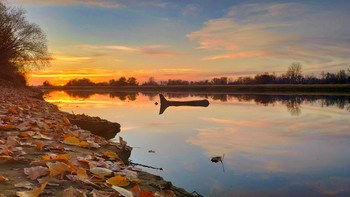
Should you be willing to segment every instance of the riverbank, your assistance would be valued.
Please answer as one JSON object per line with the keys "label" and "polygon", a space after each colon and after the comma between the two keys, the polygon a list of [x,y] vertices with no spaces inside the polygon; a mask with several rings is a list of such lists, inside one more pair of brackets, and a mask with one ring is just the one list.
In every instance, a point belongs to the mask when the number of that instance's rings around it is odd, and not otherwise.
{"label": "riverbank", "polygon": [[[165,194],[169,196],[192,196],[184,190],[176,187],[158,176],[152,175],[128,164],[128,158],[132,150],[121,137],[118,143],[108,141],[104,138],[93,134],[89,131],[78,127],[73,121],[93,122],[93,124],[104,122],[109,125],[114,124],[98,118],[73,115],[62,112],[54,105],[46,102],[39,97],[43,94],[34,89],[20,89],[0,87],[0,170],[0,196],[23,196],[29,193],[42,196],[96,196],[103,193],[110,196],[118,196],[118,191],[125,196],[131,195],[138,196],[145,194],[159,196]],[[118,125],[113,125],[112,129],[117,129]]]}
{"label": "riverbank", "polygon": [[255,92],[311,92],[334,93],[339,93],[350,92],[350,84],[261,84],[259,85],[204,85],[172,86],[42,86],[39,88],[45,91],[56,90],[69,90],[80,91],[85,90],[96,91],[94,90],[103,91],[151,91],[184,92],[209,92],[214,93]]}

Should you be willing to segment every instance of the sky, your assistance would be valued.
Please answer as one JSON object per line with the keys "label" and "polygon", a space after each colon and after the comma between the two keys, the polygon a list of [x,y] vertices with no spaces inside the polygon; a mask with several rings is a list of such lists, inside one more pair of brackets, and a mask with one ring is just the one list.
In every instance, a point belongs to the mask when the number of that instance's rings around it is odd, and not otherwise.
{"label": "sky", "polygon": [[59,86],[74,78],[89,78],[96,82],[125,77],[135,77],[141,82],[153,77],[157,80],[177,79],[194,80],[210,79],[214,77],[225,76],[235,79],[239,76],[246,76],[266,72],[274,72],[278,74],[284,73],[292,62],[301,62],[305,74],[318,74],[322,71],[334,72],[350,67],[350,12],[350,0],[314,0],[302,1],[270,0],[262,1],[244,0],[139,0],[6,0],[10,5],[23,7],[26,11],[28,20],[39,25],[47,35],[49,51],[53,59],[50,65],[43,70],[31,72],[29,76],[30,84],[38,85],[47,80]]}

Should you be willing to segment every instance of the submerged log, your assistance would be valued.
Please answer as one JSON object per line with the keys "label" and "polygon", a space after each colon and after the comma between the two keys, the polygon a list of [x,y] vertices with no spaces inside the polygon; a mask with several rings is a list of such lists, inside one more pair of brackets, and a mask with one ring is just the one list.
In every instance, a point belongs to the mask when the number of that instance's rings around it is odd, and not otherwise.
{"label": "submerged log", "polygon": [[163,114],[166,109],[170,106],[193,106],[204,107],[208,107],[209,105],[209,101],[205,99],[204,100],[186,101],[169,101],[161,94],[159,94],[161,106],[160,104],[160,110],[159,114]]}

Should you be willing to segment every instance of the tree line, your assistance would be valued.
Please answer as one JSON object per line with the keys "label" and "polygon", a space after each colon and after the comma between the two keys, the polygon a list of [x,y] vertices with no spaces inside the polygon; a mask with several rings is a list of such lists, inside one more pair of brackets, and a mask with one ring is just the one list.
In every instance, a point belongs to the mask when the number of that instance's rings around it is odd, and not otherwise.
{"label": "tree line", "polygon": [[[150,77],[148,81],[142,83],[141,86],[172,86],[209,85],[242,85],[265,84],[350,84],[350,67],[346,70],[340,70],[335,73],[326,72],[322,72],[318,77],[313,74],[302,75],[302,65],[299,63],[292,63],[288,68],[286,72],[280,75],[276,75],[275,73],[271,73],[265,72],[254,76],[238,77],[237,79],[233,80],[227,77],[216,77],[209,80],[194,81],[190,81],[178,79],[171,79],[159,81],[157,82],[154,77]],[[67,82],[64,86],[139,86],[139,83],[135,77],[121,77],[118,79],[113,79],[108,82],[103,82],[95,83],[89,79],[85,78],[81,79],[73,79]],[[44,86],[51,86],[51,84],[48,80],[43,83]]]}

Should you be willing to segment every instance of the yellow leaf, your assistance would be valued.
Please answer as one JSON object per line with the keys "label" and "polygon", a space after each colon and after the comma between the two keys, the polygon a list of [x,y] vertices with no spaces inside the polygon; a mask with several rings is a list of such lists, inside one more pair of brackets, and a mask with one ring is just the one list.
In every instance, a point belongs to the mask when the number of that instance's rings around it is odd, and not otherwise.
{"label": "yellow leaf", "polygon": [[123,187],[128,185],[131,183],[126,179],[128,178],[119,175],[114,177],[113,177],[107,180],[106,182],[110,184],[115,186],[119,186]]}
{"label": "yellow leaf", "polygon": [[119,159],[118,155],[116,153],[112,152],[104,152],[104,156],[111,157],[115,157],[113,158]]}
{"label": "yellow leaf", "polygon": [[72,136],[65,138],[63,142],[66,144],[79,146],[80,144],[80,140],[78,138],[74,137],[70,137]]}
{"label": "yellow leaf", "polygon": [[80,146],[84,146],[82,147],[87,146],[90,145],[85,141],[81,141],[80,144]]}
{"label": "yellow leaf", "polygon": [[16,192],[16,195],[20,197],[37,197],[41,194],[42,190],[46,187],[47,183],[47,182],[43,184],[42,184],[40,188],[32,189],[34,190],[28,191]]}

